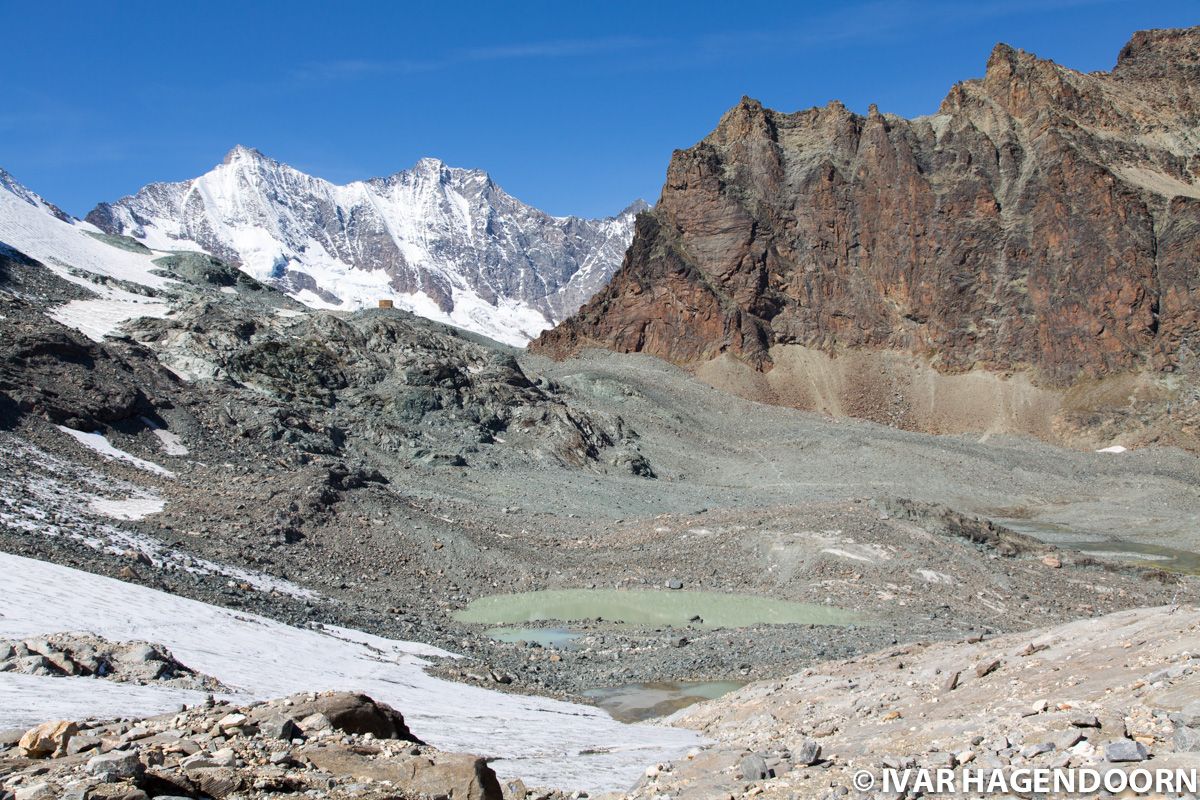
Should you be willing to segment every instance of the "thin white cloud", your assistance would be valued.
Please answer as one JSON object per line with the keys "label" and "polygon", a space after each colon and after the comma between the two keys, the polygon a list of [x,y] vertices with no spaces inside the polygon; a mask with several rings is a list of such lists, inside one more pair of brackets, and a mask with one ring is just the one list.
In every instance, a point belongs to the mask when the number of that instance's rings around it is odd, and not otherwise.
{"label": "thin white cloud", "polygon": [[509,60],[575,58],[600,54],[645,49],[660,43],[656,40],[640,37],[621,36],[584,39],[572,39],[460,49],[448,52],[444,57],[423,60],[353,59],[324,61],[307,65],[294,71],[293,76],[304,81],[333,81],[380,75],[404,75],[432,72],[465,64]]}

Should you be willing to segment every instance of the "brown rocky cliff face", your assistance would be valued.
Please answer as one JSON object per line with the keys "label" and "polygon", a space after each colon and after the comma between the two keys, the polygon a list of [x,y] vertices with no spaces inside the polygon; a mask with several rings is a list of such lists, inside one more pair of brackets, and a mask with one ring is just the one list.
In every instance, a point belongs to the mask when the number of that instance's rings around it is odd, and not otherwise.
{"label": "brown rocky cliff face", "polygon": [[610,285],[570,319],[535,342],[532,349],[561,357],[587,345],[651,354],[679,363],[695,363],[729,352],[761,369],[770,368],[772,345],[799,344],[832,352],[846,348],[896,349],[928,358],[942,371],[1027,370],[1049,386],[1130,370],[1174,368],[1200,346],[1200,103],[1200,33],[1200,29],[1140,32],[1124,48],[1112,73],[1082,74],[1000,44],[994,49],[984,78],[955,85],[935,115],[909,120],[872,111],[864,118],[837,104],[784,115],[744,98],[703,142],[673,155],[660,202],[639,218],[634,242]]}

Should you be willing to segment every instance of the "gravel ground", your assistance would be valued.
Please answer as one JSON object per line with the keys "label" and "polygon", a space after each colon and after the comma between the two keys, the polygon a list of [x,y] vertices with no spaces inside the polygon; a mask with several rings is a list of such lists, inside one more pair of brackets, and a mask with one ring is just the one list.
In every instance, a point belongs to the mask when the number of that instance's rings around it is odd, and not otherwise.
{"label": "gravel ground", "polygon": [[[1162,447],[1115,455],[1073,451],[1016,437],[931,436],[755,403],[717,390],[654,358],[595,352],[558,364],[396,313],[282,315],[257,292],[231,295],[210,290],[170,319],[133,324],[131,338],[93,345],[45,318],[31,294],[5,300],[0,326],[0,389],[12,393],[0,433],[0,549],[114,576],[293,623],[336,623],[387,636],[429,642],[471,657],[464,665],[441,664],[439,672],[503,688],[577,697],[588,688],[655,681],[748,680],[784,675],[819,660],[848,657],[915,637],[942,639],[1022,629],[1193,595],[1193,579],[1046,548],[991,526],[988,517],[1084,532],[1091,541],[1116,538],[1199,551],[1200,460]],[[491,641],[485,626],[457,623],[452,614],[480,596],[552,588],[664,588],[672,580],[687,589],[741,593],[848,608],[864,617],[856,626],[653,627],[594,621],[574,626],[583,635],[568,647],[553,649]],[[114,446],[172,471],[169,478],[87,451],[51,423],[101,430]],[[104,516],[95,499],[164,505],[158,512]],[[169,429],[188,452],[167,453],[154,427]],[[45,341],[70,344],[72,359],[55,358]]]}

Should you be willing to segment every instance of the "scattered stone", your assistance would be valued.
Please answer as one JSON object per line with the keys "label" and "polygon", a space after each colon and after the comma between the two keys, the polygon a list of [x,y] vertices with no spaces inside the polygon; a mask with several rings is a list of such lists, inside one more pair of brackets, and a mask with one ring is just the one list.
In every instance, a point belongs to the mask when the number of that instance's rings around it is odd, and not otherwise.
{"label": "scattered stone", "polygon": [[1105,759],[1110,762],[1116,763],[1129,762],[1139,762],[1144,760],[1149,756],[1146,746],[1140,742],[1127,739],[1121,739],[1107,744],[1104,749]]}
{"label": "scattered stone", "polygon": [[139,778],[143,773],[145,769],[136,751],[116,751],[95,756],[88,761],[86,767],[88,774],[92,775],[105,782],[113,782],[121,780]]}
{"label": "scattered stone", "polygon": [[961,673],[958,671],[952,671],[946,678],[943,683],[943,691],[947,692],[955,690],[958,686]]}
{"label": "scattered stone", "polygon": [[740,763],[740,769],[744,780],[749,781],[759,781],[768,779],[774,777],[774,773],[767,765],[765,759],[756,754],[752,754],[743,757]]}
{"label": "scattered stone", "polygon": [[1200,751],[1200,729],[1183,726],[1176,726],[1172,738],[1173,747],[1176,752],[1196,752]]}
{"label": "scattered stone", "polygon": [[219,681],[195,672],[178,661],[163,647],[144,642],[115,642],[87,633],[61,633],[20,642],[0,642],[0,671],[43,676],[68,677],[80,676],[141,684],[156,682],[179,688],[213,691],[225,690]]}
{"label": "scattered stone", "polygon": [[245,714],[237,713],[231,713],[218,720],[217,725],[223,732],[233,728],[238,728],[244,725],[248,722],[248,718]]}
{"label": "scattered stone", "polygon": [[1072,747],[1084,739],[1085,735],[1078,729],[1068,729],[1057,736],[1055,740],[1055,748],[1059,750],[1066,750]]}
{"label": "scattered stone", "polygon": [[14,800],[59,800],[59,794],[52,784],[45,782],[40,782],[27,786],[22,786],[17,788],[13,795]]}
{"label": "scattered stone", "polygon": [[822,748],[820,744],[811,739],[805,739],[798,748],[794,748],[793,755],[794,762],[799,765],[809,766],[817,763],[821,759]]}
{"label": "scattered stone", "polygon": [[1050,742],[1039,742],[1041,743],[1031,744],[1026,746],[1021,749],[1021,755],[1025,758],[1034,758],[1045,753],[1051,752],[1055,749],[1055,745]]}
{"label": "scattered stone", "polygon": [[379,739],[400,739],[420,743],[407,727],[401,714],[390,706],[375,701],[363,694],[344,692],[333,692],[319,695],[311,700],[301,700],[300,696],[293,698],[295,704],[291,710],[292,719],[301,718],[300,727],[308,731],[311,727],[306,724],[307,718],[314,715],[323,716],[332,728],[346,733],[362,735],[368,733]]}
{"label": "scattered stone", "polygon": [[292,718],[281,715],[275,715],[258,724],[259,731],[263,736],[274,739],[289,741],[296,739],[303,738],[303,733],[300,728]]}
{"label": "scattered stone", "polygon": [[25,733],[18,742],[18,746],[25,757],[38,759],[65,754],[69,741],[79,730],[78,725],[72,721],[60,720],[43,723]]}
{"label": "scattered stone", "polygon": [[1022,713],[1022,716],[1034,716],[1042,713],[1046,711],[1048,707],[1047,701],[1043,700],[1039,700],[1032,705]]}
{"label": "scattered stone", "polygon": [[982,662],[976,666],[975,671],[976,677],[981,678],[986,676],[997,670],[1002,662],[998,659],[994,659]]}

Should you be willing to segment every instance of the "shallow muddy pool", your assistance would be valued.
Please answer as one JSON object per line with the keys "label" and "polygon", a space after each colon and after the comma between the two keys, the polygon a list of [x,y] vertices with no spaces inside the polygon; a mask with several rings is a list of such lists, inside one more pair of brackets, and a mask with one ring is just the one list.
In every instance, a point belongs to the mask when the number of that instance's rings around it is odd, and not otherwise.
{"label": "shallow muddy pool", "polygon": [[1087,555],[1190,575],[1200,575],[1200,554],[1159,545],[1124,539],[1099,539],[1096,533],[1071,528],[1051,523],[1035,522],[1027,520],[997,519],[996,521],[1012,529],[1065,549],[1078,551]]}
{"label": "shallow muddy pool", "polygon": [[716,698],[742,687],[745,683],[730,681],[711,682],[664,682],[631,684],[613,687],[585,690],[583,694],[594,701],[615,719],[624,722],[635,722],[667,715],[698,702]]}
{"label": "shallow muddy pool", "polygon": [[635,624],[684,626],[689,624],[707,627],[743,627],[758,624],[797,624],[846,625],[863,623],[860,615],[835,607],[778,600],[759,596],[696,591],[575,589],[571,590],[550,590],[492,596],[477,599],[453,615],[459,622],[507,625],[544,620],[574,621],[597,620]]}
{"label": "shallow muddy pool", "polygon": [[508,643],[531,642],[547,647],[561,648],[570,646],[581,634],[562,628],[495,627],[485,631],[485,635],[495,640]]}

